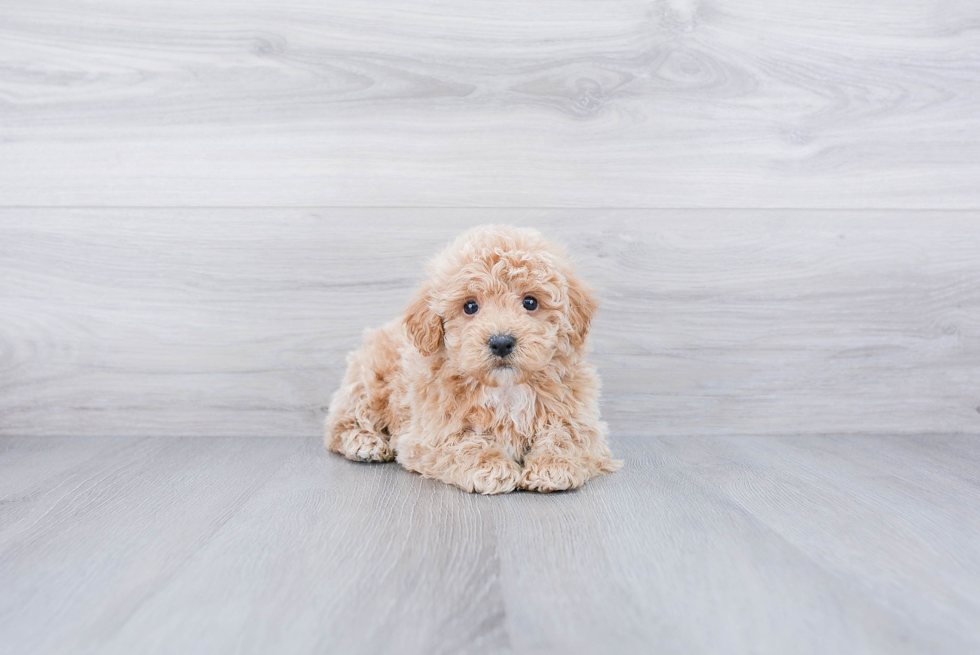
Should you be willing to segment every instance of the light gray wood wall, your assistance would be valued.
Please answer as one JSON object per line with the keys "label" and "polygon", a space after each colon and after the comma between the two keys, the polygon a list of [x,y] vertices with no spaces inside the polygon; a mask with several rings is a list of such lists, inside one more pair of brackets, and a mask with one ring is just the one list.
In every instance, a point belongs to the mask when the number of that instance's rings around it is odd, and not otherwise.
{"label": "light gray wood wall", "polygon": [[605,302],[594,330],[595,356],[605,379],[605,415],[620,434],[699,434],[980,431],[980,5],[970,0],[880,0],[869,2],[655,1],[289,2],[5,0],[0,15],[0,435],[292,435],[316,433],[346,351],[357,344],[361,330],[396,315],[420,277],[422,262],[462,228],[487,221],[533,225],[564,241]]}
{"label": "light gray wood wall", "polygon": [[317,430],[330,392],[342,376],[345,352],[357,345],[364,326],[376,326],[397,315],[421,277],[424,260],[463,228],[494,220],[538,227],[567,242],[583,276],[595,285],[604,303],[594,327],[595,358],[605,379],[605,414],[617,431],[642,434],[977,431],[980,358],[980,225],[966,212],[637,210],[227,209],[0,210],[5,232],[0,276],[4,281],[2,431],[9,434],[306,434]]}
{"label": "light gray wood wall", "polygon": [[467,0],[301,0],[296,2],[195,0],[4,0],[0,28],[5,202],[18,205],[233,206],[396,206],[805,207],[976,208],[980,197],[977,117],[980,112],[980,6],[973,0],[792,0],[776,3],[764,0]]}

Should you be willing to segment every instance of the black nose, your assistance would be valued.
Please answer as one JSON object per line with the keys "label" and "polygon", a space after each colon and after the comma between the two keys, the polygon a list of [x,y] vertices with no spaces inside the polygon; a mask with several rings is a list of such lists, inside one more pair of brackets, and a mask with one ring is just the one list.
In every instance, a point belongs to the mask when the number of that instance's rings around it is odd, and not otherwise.
{"label": "black nose", "polygon": [[488,345],[491,351],[495,356],[503,358],[508,356],[512,351],[516,343],[516,339],[510,335],[493,335],[488,340]]}

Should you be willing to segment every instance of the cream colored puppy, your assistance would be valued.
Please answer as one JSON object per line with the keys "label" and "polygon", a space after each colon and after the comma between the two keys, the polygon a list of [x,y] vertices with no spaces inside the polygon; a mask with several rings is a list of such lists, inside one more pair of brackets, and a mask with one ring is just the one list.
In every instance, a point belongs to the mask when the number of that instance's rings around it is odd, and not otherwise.
{"label": "cream colored puppy", "polygon": [[401,317],[377,330],[367,330],[364,346],[349,355],[345,380],[330,403],[325,439],[328,448],[356,461],[387,461],[395,459],[405,468],[469,491],[487,494],[504,493],[520,488],[545,492],[576,488],[592,477],[618,469],[620,463],[612,459],[598,407],[599,380],[594,367],[585,362],[588,330],[597,305],[592,294],[575,276],[563,253],[534,230],[488,225],[463,234],[429,264],[429,275]]}

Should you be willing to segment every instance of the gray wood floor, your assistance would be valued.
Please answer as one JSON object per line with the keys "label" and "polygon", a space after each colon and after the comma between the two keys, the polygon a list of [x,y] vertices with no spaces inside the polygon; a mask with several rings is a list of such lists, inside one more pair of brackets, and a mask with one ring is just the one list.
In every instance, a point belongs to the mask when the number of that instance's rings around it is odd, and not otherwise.
{"label": "gray wood floor", "polygon": [[575,492],[548,496],[524,493],[490,498],[470,495],[388,465],[358,465],[326,452],[313,438],[0,438],[0,652],[9,653],[563,653],[976,653],[980,640],[980,437],[945,435],[924,437],[618,437],[613,444],[626,467]]}

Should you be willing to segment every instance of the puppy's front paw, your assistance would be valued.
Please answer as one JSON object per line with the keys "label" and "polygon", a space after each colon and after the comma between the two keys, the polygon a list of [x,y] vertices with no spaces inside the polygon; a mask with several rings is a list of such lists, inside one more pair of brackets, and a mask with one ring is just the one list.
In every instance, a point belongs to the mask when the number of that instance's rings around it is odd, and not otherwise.
{"label": "puppy's front paw", "polygon": [[390,461],[394,459],[394,454],[387,440],[380,435],[360,430],[352,430],[343,434],[341,438],[339,452],[349,459],[364,462],[379,462]]}
{"label": "puppy's front paw", "polygon": [[520,486],[524,489],[541,492],[561,491],[578,488],[588,479],[588,467],[569,458],[546,455],[532,455],[527,458],[522,472]]}
{"label": "puppy's front paw", "polygon": [[506,493],[513,491],[519,485],[521,472],[516,462],[505,456],[500,456],[487,460],[474,470],[471,481],[475,492],[487,495]]}

